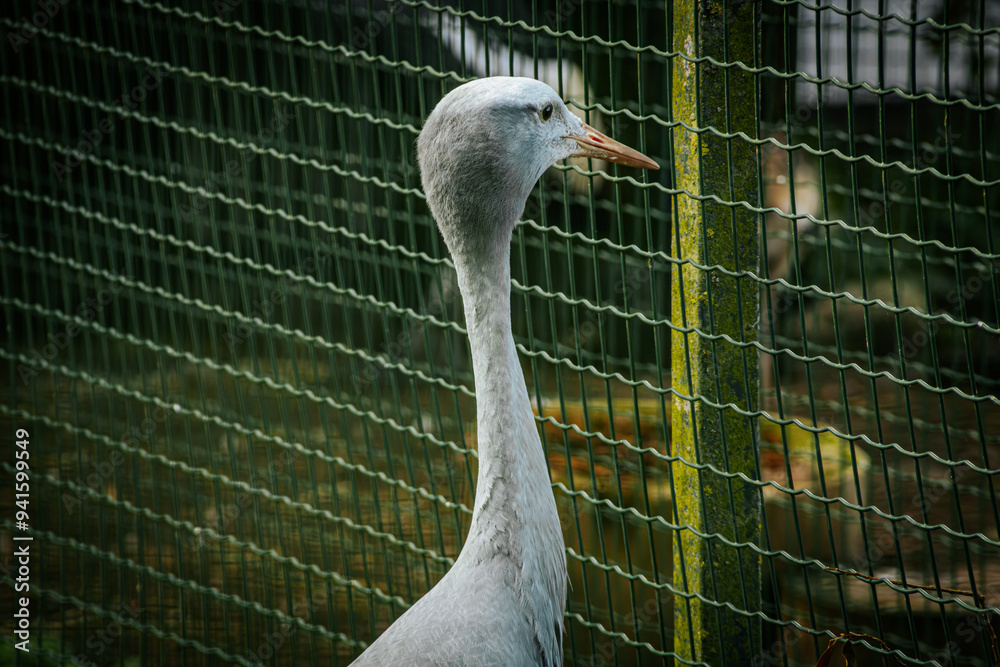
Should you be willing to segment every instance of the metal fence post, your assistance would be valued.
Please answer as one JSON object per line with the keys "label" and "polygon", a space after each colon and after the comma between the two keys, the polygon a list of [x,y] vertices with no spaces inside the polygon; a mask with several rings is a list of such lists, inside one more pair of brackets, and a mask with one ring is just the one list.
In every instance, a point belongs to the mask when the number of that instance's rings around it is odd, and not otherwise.
{"label": "metal fence post", "polygon": [[750,665],[761,650],[760,594],[760,556],[745,545],[760,543],[762,499],[760,489],[734,473],[757,479],[757,421],[739,413],[757,410],[757,349],[741,344],[756,340],[759,311],[758,284],[750,277],[733,277],[730,272],[758,271],[758,216],[743,206],[728,203],[743,200],[758,202],[757,148],[734,132],[756,137],[754,75],[736,67],[721,67],[710,62],[754,64],[759,34],[759,3],[721,0],[678,0],[673,3],[673,50],[684,55],[672,59],[672,120],[682,123],[673,130],[675,183],[681,191],[674,210],[674,255],[688,262],[675,267],[672,284],[672,321],[680,329],[672,333],[672,379],[674,390],[671,454],[682,458],[672,466],[677,523],[682,527],[674,537],[674,585],[685,595],[675,597],[675,651],[685,659],[716,665]]}

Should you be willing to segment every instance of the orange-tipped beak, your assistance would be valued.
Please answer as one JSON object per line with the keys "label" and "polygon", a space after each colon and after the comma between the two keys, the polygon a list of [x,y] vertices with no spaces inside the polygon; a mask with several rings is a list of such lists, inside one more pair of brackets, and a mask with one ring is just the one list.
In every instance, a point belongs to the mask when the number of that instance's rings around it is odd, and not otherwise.
{"label": "orange-tipped beak", "polygon": [[628,166],[653,170],[658,170],[659,166],[655,161],[633,149],[610,138],[584,123],[585,133],[569,135],[565,137],[575,140],[580,146],[580,151],[574,153],[571,157],[587,157],[605,160]]}

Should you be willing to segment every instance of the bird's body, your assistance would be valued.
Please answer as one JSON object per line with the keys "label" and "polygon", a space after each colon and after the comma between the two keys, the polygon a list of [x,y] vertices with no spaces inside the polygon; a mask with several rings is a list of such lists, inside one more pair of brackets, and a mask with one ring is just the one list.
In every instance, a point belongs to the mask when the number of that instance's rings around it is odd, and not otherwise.
{"label": "bird's body", "polygon": [[549,86],[531,79],[496,77],[471,82],[452,91],[433,110],[417,142],[424,189],[434,216],[453,257],[464,304],[474,371],[477,403],[479,468],[476,500],[468,538],[454,565],[444,578],[395,622],[356,660],[354,665],[554,666],[562,664],[562,632],[566,593],[565,549],[549,476],[512,335],[510,315],[510,238],[530,191],[545,169],[561,159],[580,154],[656,169],[654,162],[591,129],[573,116]]}

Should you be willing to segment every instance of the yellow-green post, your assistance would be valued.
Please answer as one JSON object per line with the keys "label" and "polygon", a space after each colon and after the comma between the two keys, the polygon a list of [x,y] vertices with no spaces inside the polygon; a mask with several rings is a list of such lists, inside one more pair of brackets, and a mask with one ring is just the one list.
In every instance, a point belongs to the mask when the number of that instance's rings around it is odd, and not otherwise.
{"label": "yellow-green post", "polygon": [[736,67],[721,67],[705,59],[753,67],[759,36],[759,3],[751,1],[674,0],[672,50],[684,55],[672,58],[672,119],[682,124],[672,130],[677,194],[674,227],[674,255],[691,263],[675,265],[672,282],[672,322],[682,330],[672,333],[672,386],[680,395],[673,400],[671,453],[682,458],[671,466],[679,528],[673,542],[674,586],[684,594],[675,596],[674,649],[683,659],[717,665],[752,665],[761,650],[761,622],[753,614],[761,609],[760,556],[745,544],[760,544],[762,491],[732,473],[757,479],[757,420],[739,413],[757,410],[758,370],[756,348],[735,344],[756,341],[759,310],[758,286],[752,278],[727,275],[717,267],[736,273],[759,271],[758,215],[735,202],[745,200],[758,205],[757,147],[735,133],[756,137],[754,75]]}

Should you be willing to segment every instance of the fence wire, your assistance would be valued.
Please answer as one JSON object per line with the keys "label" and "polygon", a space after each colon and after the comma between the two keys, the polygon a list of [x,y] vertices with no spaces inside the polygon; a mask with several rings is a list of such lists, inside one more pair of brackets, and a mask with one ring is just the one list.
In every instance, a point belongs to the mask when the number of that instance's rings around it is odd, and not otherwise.
{"label": "fence wire", "polygon": [[[6,610],[20,605],[18,548],[30,543],[30,656],[18,650],[17,619],[3,615],[0,663],[100,665],[346,665],[449,569],[470,522],[476,468],[474,387],[454,269],[423,200],[413,143],[426,116],[445,92],[474,77],[511,73],[546,80],[589,123],[660,161],[661,172],[643,174],[601,162],[570,162],[549,170],[532,193],[512,242],[513,322],[565,532],[571,587],[566,616],[566,665],[723,664],[689,657],[732,638],[675,633],[675,612],[695,605],[761,623],[753,665],[813,665],[835,637],[850,639],[857,664],[1000,665],[1000,168],[1000,5],[994,2],[876,0],[705,2],[706,11],[759,11],[759,35],[726,34],[726,40],[754,39],[752,60],[699,54],[681,3],[474,1],[320,2],[17,0],[1,9],[0,229],[0,422],[7,454],[0,463],[0,599]],[[673,498],[676,466],[757,491],[764,500],[759,539],[743,540],[683,522]],[[681,536],[760,561],[760,604],[741,604],[681,584],[673,562]],[[746,423],[758,454],[752,475],[681,455],[670,424],[678,404]],[[756,339],[719,333],[710,314],[728,306],[710,301],[684,320],[671,307],[672,282],[683,270],[715,284],[735,279],[760,298]],[[678,249],[683,211],[693,205],[707,215],[752,216],[760,236],[755,267]],[[687,396],[672,376],[672,339],[683,334],[754,362],[719,374],[736,385]],[[753,190],[689,188],[677,169],[681,144],[689,140],[731,156],[721,180],[752,174]],[[741,96],[686,116],[677,107],[676,74],[685,68],[747,82]],[[753,132],[735,128],[729,105],[752,103]],[[28,471],[31,502],[14,493]],[[16,459],[21,429],[31,458]],[[739,570],[711,575],[756,581]]]}

